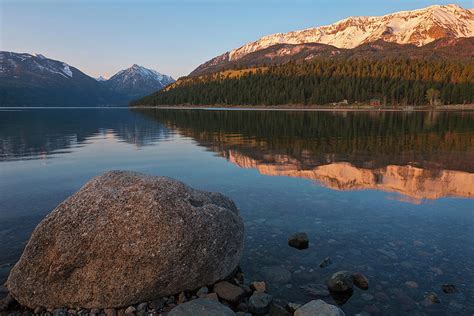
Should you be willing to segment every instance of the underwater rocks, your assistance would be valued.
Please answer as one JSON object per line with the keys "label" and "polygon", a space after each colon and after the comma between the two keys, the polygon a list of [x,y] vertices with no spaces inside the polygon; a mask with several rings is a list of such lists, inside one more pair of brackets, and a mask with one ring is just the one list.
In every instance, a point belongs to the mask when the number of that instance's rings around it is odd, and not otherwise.
{"label": "underwater rocks", "polygon": [[289,237],[288,241],[288,245],[294,248],[299,249],[301,250],[306,249],[309,247],[309,240],[307,234],[303,232],[298,232],[300,233],[296,233]]}
{"label": "underwater rocks", "polygon": [[112,171],[95,178],[88,182],[76,193],[63,202],[40,223],[33,233],[20,259],[11,271],[7,284],[10,295],[22,305],[32,308],[41,307],[47,308],[60,306],[88,308],[106,308],[127,306],[176,293],[193,290],[225,278],[236,268],[241,258],[243,249],[243,222],[235,205],[231,200],[221,194],[199,191],[173,179],[122,171]]}
{"label": "underwater rocks", "polygon": [[295,311],[294,316],[313,316],[317,315],[332,316],[345,316],[345,313],[338,307],[334,305],[328,304],[321,300],[314,300],[300,307]]}

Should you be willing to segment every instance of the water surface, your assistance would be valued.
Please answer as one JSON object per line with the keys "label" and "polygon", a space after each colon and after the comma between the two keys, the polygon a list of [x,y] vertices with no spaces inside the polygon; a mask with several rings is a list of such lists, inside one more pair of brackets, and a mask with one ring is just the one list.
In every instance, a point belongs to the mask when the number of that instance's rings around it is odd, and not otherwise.
{"label": "water surface", "polygon": [[[4,281],[12,264],[16,262],[33,229],[58,203],[77,190],[90,178],[107,170],[123,169],[174,177],[200,189],[222,192],[232,198],[240,208],[246,229],[245,250],[242,265],[247,280],[266,280],[273,295],[278,298],[302,303],[314,298],[314,285],[324,283],[331,274],[340,270],[360,271],[370,278],[369,291],[356,290],[342,307],[349,315],[364,311],[382,315],[471,315],[474,311],[474,265],[474,113],[408,112],[313,112],[194,110],[62,109],[0,111],[0,281]],[[287,246],[287,236],[297,231],[306,231],[310,237],[310,249],[300,251]],[[423,299],[428,292],[437,293],[441,304],[426,306]],[[460,293],[446,295],[440,290],[443,283],[455,284]],[[333,264],[323,269],[318,266],[325,257],[332,257]],[[326,301],[334,303],[334,299],[327,296]]]}

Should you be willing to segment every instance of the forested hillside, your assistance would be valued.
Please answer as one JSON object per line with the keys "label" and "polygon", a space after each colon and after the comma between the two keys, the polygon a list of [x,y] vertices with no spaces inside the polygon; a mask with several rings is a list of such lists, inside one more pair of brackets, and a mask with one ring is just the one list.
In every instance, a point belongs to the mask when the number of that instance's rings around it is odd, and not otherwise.
{"label": "forested hillside", "polygon": [[376,98],[381,104],[392,105],[422,105],[430,103],[457,104],[474,103],[474,61],[461,62],[444,60],[400,59],[393,58],[381,60],[361,59],[346,60],[326,58],[318,58],[308,62],[291,62],[281,65],[266,67],[250,70],[229,71],[195,77],[185,77],[166,89],[133,102],[131,106],[144,105],[283,105],[291,104],[320,105],[347,100],[348,103],[365,103]]}

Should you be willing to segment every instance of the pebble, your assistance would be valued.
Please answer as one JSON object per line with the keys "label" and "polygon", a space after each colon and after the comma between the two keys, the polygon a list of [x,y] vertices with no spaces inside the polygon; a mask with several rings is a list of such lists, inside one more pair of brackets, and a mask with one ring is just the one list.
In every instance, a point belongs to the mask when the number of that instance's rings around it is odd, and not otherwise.
{"label": "pebble", "polygon": [[327,257],[325,258],[321,261],[320,266],[322,268],[324,268],[332,264],[332,261],[330,257]]}
{"label": "pebble", "polygon": [[218,300],[218,296],[217,294],[213,292],[214,293],[210,293],[206,295],[206,298],[217,301],[220,301]]}
{"label": "pebble", "polygon": [[349,292],[353,290],[353,278],[350,272],[346,271],[340,271],[335,273],[331,276],[331,277],[328,282],[328,287],[331,292]]}
{"label": "pebble", "polygon": [[363,290],[367,290],[369,287],[369,281],[367,277],[361,273],[354,273],[352,276],[354,284],[355,285],[359,288]]}
{"label": "pebble", "polygon": [[255,281],[251,283],[250,284],[250,288],[255,291],[260,292],[266,292],[266,283],[263,281]]}
{"label": "pebble", "polygon": [[143,303],[138,304],[136,308],[138,312],[139,311],[143,311],[146,310],[148,306],[147,302],[143,302]]}
{"label": "pebble", "polygon": [[136,311],[136,308],[133,306],[129,306],[129,307],[125,309],[125,315],[134,315]]}
{"label": "pebble", "polygon": [[154,300],[150,303],[150,307],[158,311],[162,309],[165,305],[166,304],[166,300],[162,298],[160,298],[158,299]]}
{"label": "pebble", "polygon": [[178,297],[178,301],[177,299],[178,304],[181,304],[187,301],[187,298],[185,293],[183,292],[181,292]]}
{"label": "pebble", "polygon": [[443,292],[446,293],[451,294],[449,293],[454,293],[458,292],[456,288],[453,284],[443,284],[442,287]]}
{"label": "pebble", "polygon": [[204,297],[209,293],[209,289],[206,287],[202,287],[197,291],[196,295],[200,298]]}
{"label": "pebble", "polygon": [[300,233],[296,233],[289,237],[288,241],[288,245],[291,247],[302,250],[303,249],[307,249],[309,246],[309,240],[307,234],[304,232],[298,232]]}
{"label": "pebble", "polygon": [[116,316],[117,314],[116,310],[114,309],[105,309],[104,311],[106,316]]}
{"label": "pebble", "polygon": [[250,298],[249,301],[249,310],[251,313],[260,314],[264,314],[269,312],[269,308],[271,301],[272,303],[273,298],[272,296],[263,292],[254,292]]}
{"label": "pebble", "polygon": [[425,306],[431,306],[429,305],[439,304],[440,302],[439,298],[438,297],[435,293],[431,292],[426,295],[424,300],[422,304]]}

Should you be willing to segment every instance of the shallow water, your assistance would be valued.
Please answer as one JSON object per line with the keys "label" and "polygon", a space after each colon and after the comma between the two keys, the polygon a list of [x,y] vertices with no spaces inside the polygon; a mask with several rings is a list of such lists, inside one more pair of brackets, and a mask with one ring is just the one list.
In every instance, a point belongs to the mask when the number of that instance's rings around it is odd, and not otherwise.
{"label": "shallow water", "polygon": [[[245,253],[241,263],[247,280],[267,280],[272,294],[278,298],[303,303],[315,297],[308,288],[325,282],[332,273],[341,270],[360,271],[370,278],[369,291],[356,290],[342,307],[348,315],[364,311],[374,315],[472,315],[474,311],[474,153],[474,113],[409,113],[241,111],[209,110],[47,109],[0,112],[0,281],[4,281],[37,223],[62,200],[77,190],[90,178],[107,170],[124,169],[174,177],[200,189],[222,192],[235,200],[246,225]],[[287,246],[287,236],[298,231],[306,231],[310,238],[310,249],[300,251]],[[435,292],[442,303],[428,306],[422,302],[427,292]],[[441,285],[445,283],[454,284],[460,292],[453,294],[442,293]],[[325,257],[330,257],[333,263],[324,269],[318,266]],[[334,299],[327,296],[326,301],[334,303]]]}

